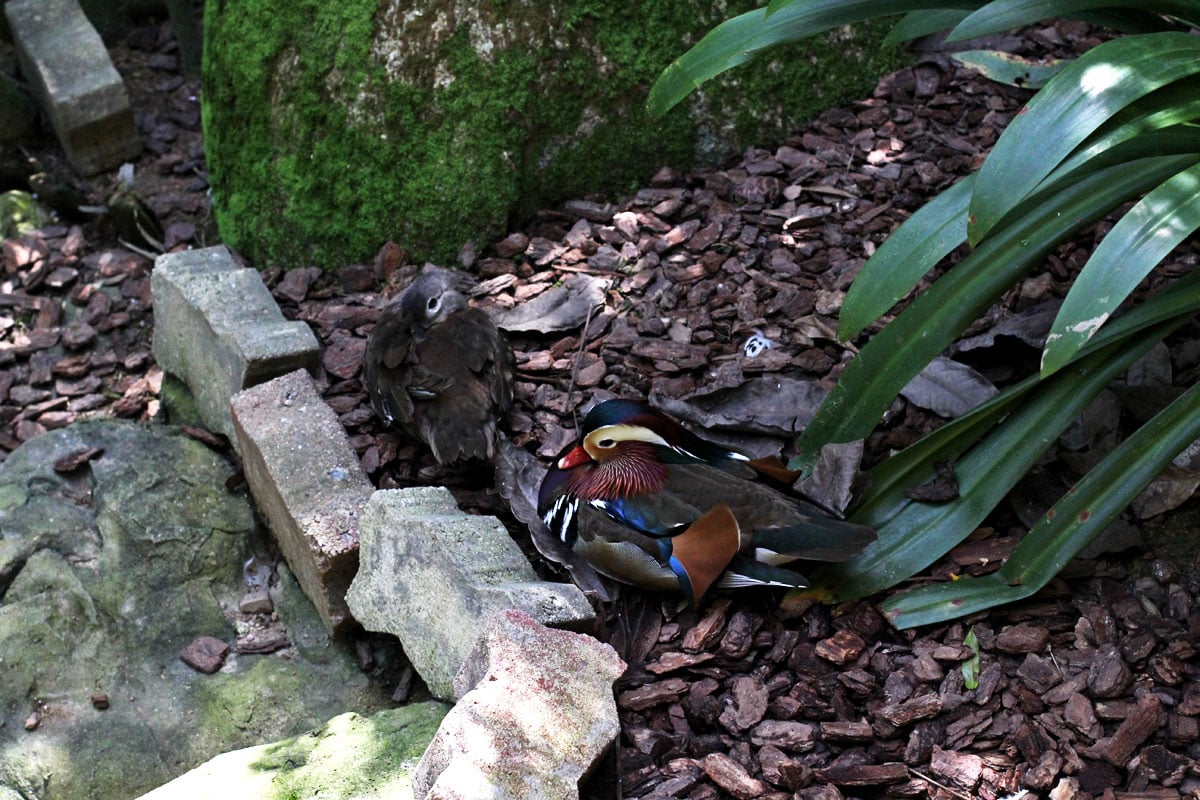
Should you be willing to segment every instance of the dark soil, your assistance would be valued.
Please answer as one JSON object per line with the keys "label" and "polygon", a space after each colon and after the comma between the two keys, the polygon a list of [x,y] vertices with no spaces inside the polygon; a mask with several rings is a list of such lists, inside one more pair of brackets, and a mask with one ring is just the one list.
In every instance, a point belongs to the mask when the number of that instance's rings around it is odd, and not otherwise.
{"label": "dark soil", "polygon": [[[1057,799],[1200,797],[1200,580],[1192,524],[1182,525],[1193,546],[1165,550],[1163,559],[1135,546],[1116,557],[1077,561],[1045,590],[1025,602],[931,629],[897,632],[868,600],[828,607],[763,592],[711,597],[697,610],[628,590],[600,608],[609,638],[630,664],[617,692],[622,720],[621,779],[625,797],[685,798],[1006,797],[1028,789]],[[677,399],[741,387],[754,377],[796,377],[830,385],[855,349],[835,341],[836,313],[856,271],[892,229],[932,196],[975,168],[1029,93],[993,84],[930,52],[918,65],[883,78],[872,98],[827,112],[778,146],[752,150],[724,169],[683,174],[665,167],[646,188],[616,203],[584,198],[547,211],[502,241],[464,249],[459,261],[481,277],[476,300],[491,309],[515,307],[580,273],[602,281],[605,301],[585,329],[513,335],[518,365],[517,401],[504,426],[514,442],[547,461],[573,437],[575,411],[596,399],[619,396]],[[150,259],[121,245],[111,220],[68,220],[4,244],[0,313],[0,455],[42,432],[97,413],[147,420],[159,414],[160,373],[151,355]],[[448,483],[474,508],[505,516],[528,550],[528,538],[492,491],[489,471],[438,467],[420,448],[381,428],[367,406],[358,376],[365,337],[382,307],[418,270],[401,247],[387,244],[372,265],[348,265],[332,277],[306,267],[263,273],[286,314],[310,322],[325,347],[322,387],[378,486]],[[196,83],[178,76],[175,44],[165,23],[139,27],[111,52],[130,89],[146,151],[137,163],[136,188],[164,224],[168,249],[212,244]],[[1105,226],[1058,250],[970,331],[982,334],[1062,294]],[[938,579],[993,570],[1030,523],[1021,508],[1000,513],[928,574]],[[864,448],[868,465],[939,424],[939,416],[900,398]],[[1001,385],[1036,363],[1037,350],[1010,336],[960,356]],[[1079,52],[1095,42],[1086,26],[1059,22],[1005,43],[1026,55]],[[58,184],[72,184],[57,145],[51,136],[31,150]],[[1156,273],[1156,281],[1194,267],[1197,250],[1192,242]],[[1196,368],[1197,347],[1180,345],[1169,353],[1176,375]],[[92,203],[110,197],[112,175],[77,185]],[[1070,457],[1045,463],[1054,480],[1071,481]],[[772,346],[748,356],[743,346],[755,334]],[[761,449],[784,447],[789,436],[757,438]],[[1193,519],[1195,500],[1165,519]],[[1127,532],[1159,525],[1132,520]],[[978,667],[966,636],[978,639]]]}

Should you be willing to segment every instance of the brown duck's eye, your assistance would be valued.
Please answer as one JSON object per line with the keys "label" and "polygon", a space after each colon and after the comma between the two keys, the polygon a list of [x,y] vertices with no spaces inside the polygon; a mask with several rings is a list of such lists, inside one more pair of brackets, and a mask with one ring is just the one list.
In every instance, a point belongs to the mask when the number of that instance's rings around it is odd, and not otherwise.
{"label": "brown duck's eye", "polygon": [[614,439],[608,438],[597,441],[597,446],[604,449],[608,449],[614,447],[616,443]]}
{"label": "brown duck's eye", "polygon": [[440,296],[429,297],[427,304],[427,309],[429,313],[433,313],[437,311],[440,305],[441,300]]}

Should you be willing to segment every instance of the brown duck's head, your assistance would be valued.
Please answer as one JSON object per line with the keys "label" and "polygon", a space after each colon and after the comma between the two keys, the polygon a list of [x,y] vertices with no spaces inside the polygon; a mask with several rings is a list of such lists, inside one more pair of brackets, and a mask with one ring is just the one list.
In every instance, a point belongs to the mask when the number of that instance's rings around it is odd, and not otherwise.
{"label": "brown duck's head", "polygon": [[466,297],[457,289],[452,274],[444,270],[437,270],[421,274],[405,289],[399,301],[402,313],[410,319],[417,328],[428,329],[455,312],[467,307]]}

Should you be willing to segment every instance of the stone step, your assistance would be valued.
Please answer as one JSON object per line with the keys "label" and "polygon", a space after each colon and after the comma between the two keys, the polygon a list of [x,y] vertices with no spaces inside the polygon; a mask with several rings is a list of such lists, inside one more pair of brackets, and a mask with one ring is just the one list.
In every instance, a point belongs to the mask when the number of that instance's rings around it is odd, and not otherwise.
{"label": "stone step", "polygon": [[470,515],[459,509],[451,493],[441,486],[375,491],[360,519],[360,568],[346,597],[352,614],[369,630],[397,634],[411,662],[436,698],[456,698],[454,678],[484,633],[491,616],[509,609],[521,610],[545,625],[586,631],[595,624],[594,612],[581,591],[573,584],[542,582],[498,518]]}
{"label": "stone step", "polygon": [[298,370],[238,393],[231,401],[232,418],[246,478],[255,502],[266,519],[293,573],[332,633],[340,633],[353,622],[344,598],[358,565],[359,515],[373,490],[335,413],[320,397],[307,371]]}
{"label": "stone step", "polygon": [[153,352],[159,366],[187,383],[196,399],[197,410],[208,427],[236,440],[229,409],[230,399],[236,392],[300,368],[315,370],[319,363],[320,347],[310,328],[303,322],[286,320],[255,269],[239,268],[227,248],[219,246],[159,256],[151,280],[155,318]]}
{"label": "stone step", "polygon": [[9,0],[5,10],[23,73],[34,94],[47,114],[72,166],[83,175],[90,175],[114,168],[140,154],[142,146],[135,127],[133,114],[125,87],[98,33],[84,14],[76,0]]}

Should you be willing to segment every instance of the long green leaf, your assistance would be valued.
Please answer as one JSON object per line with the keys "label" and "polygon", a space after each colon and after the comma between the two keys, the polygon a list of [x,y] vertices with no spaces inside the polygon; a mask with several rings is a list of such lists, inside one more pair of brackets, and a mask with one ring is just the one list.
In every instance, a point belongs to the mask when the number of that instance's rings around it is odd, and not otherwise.
{"label": "long green leaf", "polygon": [[[1082,11],[1090,11],[1098,5],[1094,0],[993,0],[970,15],[947,36],[947,42],[960,41],[1000,33],[1055,17],[1071,17]],[[1195,23],[1200,16],[1196,3],[1189,0],[1155,0],[1153,5],[1156,12],[1173,16]],[[1104,6],[1108,9],[1128,8],[1140,11],[1146,7],[1146,0],[1105,0]]]}
{"label": "long green leaf", "polygon": [[1104,169],[1063,186],[1043,197],[1021,216],[999,227],[995,234],[932,285],[866,345],[848,366],[810,424],[797,439],[797,455],[789,466],[809,472],[823,444],[850,441],[866,436],[900,390],[987,307],[1063,238],[1132,196],[1137,196],[1195,160],[1184,156],[1144,159]]}
{"label": "long green leaf", "polygon": [[[971,13],[970,9],[956,8],[943,8],[911,12],[895,23],[883,41],[884,47],[896,45],[954,27]],[[983,4],[980,2],[975,4],[977,6]]]}
{"label": "long green leaf", "polygon": [[942,622],[1029,596],[1046,585],[1062,568],[1108,526],[1150,481],[1181,451],[1200,436],[1200,384],[1194,385],[1104,458],[1034,526],[998,572],[981,578],[967,578],[898,595],[882,602],[881,608],[898,629]]}
{"label": "long green leaf", "polygon": [[[921,571],[966,538],[988,515],[1094,396],[1158,340],[1151,335],[1101,349],[1043,382],[1028,399],[955,464],[960,496],[954,501],[942,504],[910,503],[877,529],[877,538],[862,554],[847,562],[823,566],[809,575],[811,585],[819,594],[826,591],[837,601],[855,599],[889,587]],[[1175,325],[1163,324],[1158,339]]]}
{"label": "long green leaf", "polygon": [[1121,109],[1159,87],[1200,72],[1200,37],[1173,32],[1124,37],[1101,44],[1078,58],[1037,93],[1003,133],[980,170],[970,208],[968,232],[970,242],[977,245],[1009,211],[1021,203],[1042,180],[1087,137]]}
{"label": "long green leaf", "polygon": [[698,43],[667,67],[652,86],[647,102],[648,112],[659,118],[707,80],[748,60],[765,48],[794,41],[851,23],[928,8],[939,8],[947,5],[946,0],[803,0],[771,13],[764,7],[730,18],[710,31]]}
{"label": "long green leaf", "polygon": [[[933,465],[939,461],[957,462],[962,454],[986,433],[1033,389],[1042,392],[1040,377],[1035,375],[1007,389],[969,412],[934,431],[872,469],[869,487],[850,516],[855,521],[885,530],[883,536],[905,535],[906,521],[888,527],[889,522],[914,503],[905,496],[904,491],[923,482],[933,475]],[[1073,362],[1105,353],[1096,359],[1099,364],[1126,341],[1140,342],[1148,346],[1165,332],[1200,313],[1200,270],[1187,275],[1164,288],[1142,304],[1112,321],[1078,353]],[[1013,457],[1020,458],[1025,451],[1023,439],[1019,435],[1012,441],[1018,452],[1014,455],[993,452],[988,457],[999,465]],[[951,519],[950,525],[969,532],[978,522],[970,517]],[[886,587],[865,585],[860,588],[865,595]],[[1069,404],[1081,399],[1068,390],[1066,400]],[[1046,409],[1049,413],[1058,400],[1051,398]],[[1024,473],[1014,472],[1017,479]],[[915,566],[914,573],[923,566]]]}
{"label": "long green leaf", "polygon": [[1048,62],[1039,62],[1000,51],[988,50],[964,50],[948,54],[952,60],[966,67],[977,70],[988,79],[1000,83],[1026,89],[1040,89],[1066,66],[1069,61],[1056,59]]}
{"label": "long green leaf", "polygon": [[839,317],[839,339],[846,341],[855,336],[900,300],[922,277],[966,238],[967,211],[975,175],[969,175],[924,205],[890,235],[864,265],[847,292]]}
{"label": "long green leaf", "polygon": [[1057,314],[1043,352],[1041,372],[1045,376],[1062,367],[1099,328],[1151,270],[1175,247],[1200,226],[1200,162],[1174,176],[1149,193],[1118,221],[1096,249],[1080,273]]}

